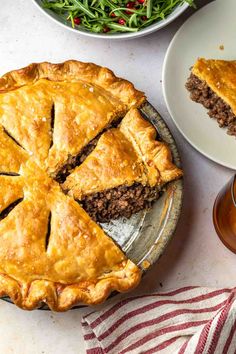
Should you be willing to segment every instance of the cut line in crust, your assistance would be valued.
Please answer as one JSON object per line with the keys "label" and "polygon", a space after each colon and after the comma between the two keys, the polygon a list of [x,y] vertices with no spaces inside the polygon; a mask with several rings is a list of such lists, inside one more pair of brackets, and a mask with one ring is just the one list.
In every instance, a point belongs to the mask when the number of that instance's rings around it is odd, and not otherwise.
{"label": "cut line in crust", "polygon": [[7,129],[3,126],[3,130],[6,135],[17,145],[24,150],[26,149],[13,137]]}
{"label": "cut line in crust", "polygon": [[51,232],[51,221],[52,215],[50,211],[48,218],[47,233],[46,232],[45,243],[45,250],[47,251],[49,243]]}
{"label": "cut line in crust", "polygon": [[19,173],[11,172],[0,172],[0,176],[6,176],[17,177],[21,175]]}
{"label": "cut line in crust", "polygon": [[6,218],[9,214],[17,205],[23,201],[23,198],[20,198],[10,204],[0,212],[0,221]]}

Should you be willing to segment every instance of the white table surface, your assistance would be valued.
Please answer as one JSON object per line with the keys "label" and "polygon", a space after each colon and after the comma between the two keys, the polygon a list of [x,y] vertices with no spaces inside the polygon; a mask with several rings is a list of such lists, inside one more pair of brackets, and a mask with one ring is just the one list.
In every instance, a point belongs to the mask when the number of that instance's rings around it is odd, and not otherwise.
{"label": "white table surface", "polygon": [[[164,56],[169,43],[174,34],[181,24],[190,14],[191,10],[186,13],[179,19],[166,28],[152,35],[135,40],[125,41],[108,41],[88,39],[66,30],[52,22],[46,17],[40,13],[30,0],[8,0],[1,3],[0,14],[0,75],[12,69],[19,68],[35,61],[47,61],[58,62],[72,58],[84,61],[90,61],[112,68],[120,77],[125,77],[146,93],[149,100],[159,111],[168,124],[176,140],[182,159],[185,176],[185,188],[183,212],[176,232],[173,239],[161,259],[148,273],[135,293],[139,292],[158,291],[188,285],[197,285],[217,287],[233,286],[235,282],[235,266],[236,256],[223,246],[216,235],[212,222],[212,208],[214,200],[219,190],[230,177],[233,172],[214,163],[202,156],[187,143],[176,129],[166,109],[162,94],[161,72]],[[88,310],[75,310],[60,314],[44,311],[25,312],[0,300],[0,353],[7,354],[65,354],[85,353],[80,323],[82,314]],[[199,6],[210,2],[207,0],[198,0]]]}

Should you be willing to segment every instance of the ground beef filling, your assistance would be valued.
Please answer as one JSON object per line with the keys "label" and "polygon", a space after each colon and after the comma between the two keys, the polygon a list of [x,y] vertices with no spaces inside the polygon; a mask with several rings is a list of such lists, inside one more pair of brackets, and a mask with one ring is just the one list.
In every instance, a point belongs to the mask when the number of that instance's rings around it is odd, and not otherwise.
{"label": "ground beef filling", "polygon": [[97,193],[87,196],[80,202],[82,206],[87,212],[91,217],[94,220],[98,222],[108,222],[112,219],[116,219],[122,217],[130,218],[132,214],[136,213],[144,209],[150,208],[153,202],[158,199],[160,195],[160,191],[157,187],[144,186],[140,183],[136,183],[129,187],[122,186]]}
{"label": "ground beef filling", "polygon": [[83,148],[79,155],[69,157],[69,158],[66,165],[63,166],[63,167],[58,173],[55,178],[55,180],[59,183],[64,183],[67,177],[75,167],[80,165],[92,151],[93,151],[97,144],[98,138],[99,140],[100,135],[94,139],[88,144]]}
{"label": "ground beef filling", "polygon": [[212,91],[205,81],[200,80],[200,79],[192,73],[187,81],[186,87],[191,94],[190,97],[193,101],[200,103],[208,110],[208,115],[212,118],[216,119],[220,127],[227,127],[227,132],[229,135],[236,136],[236,117],[232,111],[229,105],[224,102],[217,94]]}

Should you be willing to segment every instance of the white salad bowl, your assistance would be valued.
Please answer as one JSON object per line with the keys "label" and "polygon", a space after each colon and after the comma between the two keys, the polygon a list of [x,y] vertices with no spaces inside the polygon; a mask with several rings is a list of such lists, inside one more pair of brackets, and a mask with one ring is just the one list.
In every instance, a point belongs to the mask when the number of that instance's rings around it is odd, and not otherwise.
{"label": "white salad bowl", "polygon": [[109,34],[105,33],[94,33],[78,27],[74,28],[71,27],[70,21],[67,21],[59,15],[50,10],[43,7],[41,0],[32,0],[42,12],[48,17],[52,20],[65,28],[77,33],[83,35],[94,38],[109,39],[130,39],[144,36],[159,30],[166,26],[182,14],[189,6],[187,3],[177,6],[172,13],[163,20],[157,22],[137,32],[129,32]]}

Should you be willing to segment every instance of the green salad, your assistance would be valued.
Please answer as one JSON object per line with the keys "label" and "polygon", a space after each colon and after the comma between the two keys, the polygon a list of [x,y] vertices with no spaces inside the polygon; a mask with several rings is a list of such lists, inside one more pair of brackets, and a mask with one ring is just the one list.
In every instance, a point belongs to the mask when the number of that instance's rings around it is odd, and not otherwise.
{"label": "green salad", "polygon": [[156,22],[164,19],[179,5],[187,2],[190,6],[194,6],[194,0],[141,0],[129,1],[113,0],[115,1],[107,0],[42,0],[43,7],[51,10],[63,17],[65,20],[70,21],[73,28],[82,28],[97,33],[136,32]]}

